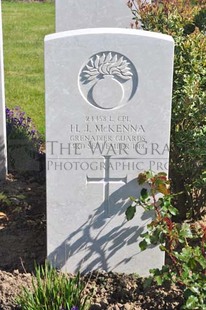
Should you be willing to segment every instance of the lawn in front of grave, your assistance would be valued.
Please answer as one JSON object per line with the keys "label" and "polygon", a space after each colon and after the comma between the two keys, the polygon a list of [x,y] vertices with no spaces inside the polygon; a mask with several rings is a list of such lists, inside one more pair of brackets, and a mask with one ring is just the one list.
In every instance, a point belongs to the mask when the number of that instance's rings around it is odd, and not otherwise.
{"label": "lawn in front of grave", "polygon": [[45,3],[37,2],[33,3],[19,2],[14,2],[2,1],[2,9],[4,44],[4,57],[5,79],[5,86],[6,104],[9,108],[13,108],[16,106],[20,106],[23,111],[25,111],[28,116],[31,117],[40,133],[44,135],[45,129],[44,94],[44,50],[43,46],[44,38],[46,34],[54,32],[54,3]]}

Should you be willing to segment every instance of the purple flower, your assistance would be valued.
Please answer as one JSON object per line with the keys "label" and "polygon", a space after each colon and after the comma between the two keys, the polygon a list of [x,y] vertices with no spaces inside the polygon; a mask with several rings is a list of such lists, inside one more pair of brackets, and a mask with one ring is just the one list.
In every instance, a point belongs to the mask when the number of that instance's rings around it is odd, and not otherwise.
{"label": "purple flower", "polygon": [[16,107],[10,110],[7,106],[6,111],[6,117],[7,133],[8,139],[26,139],[29,146],[38,153],[40,152],[39,148],[42,143],[41,137],[33,124],[32,120],[31,118],[26,116],[25,112],[21,111],[20,107]]}
{"label": "purple flower", "polygon": [[21,116],[19,119],[19,125],[23,125],[22,124],[24,120],[23,116],[22,118]]}
{"label": "purple flower", "polygon": [[6,108],[6,115],[8,119],[12,117],[13,115],[13,111],[12,111],[8,108]]}

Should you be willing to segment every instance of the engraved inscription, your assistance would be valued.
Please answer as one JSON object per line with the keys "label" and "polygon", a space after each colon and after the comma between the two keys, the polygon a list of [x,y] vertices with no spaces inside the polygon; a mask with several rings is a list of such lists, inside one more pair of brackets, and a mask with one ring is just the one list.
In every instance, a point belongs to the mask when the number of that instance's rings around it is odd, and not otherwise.
{"label": "engraved inscription", "polygon": [[138,81],[137,73],[135,68],[131,61],[125,56],[118,53],[105,51],[107,52],[101,52],[92,56],[83,68],[81,69],[79,77],[79,85],[80,91],[84,99],[95,107],[107,110],[115,109],[124,105],[131,100],[135,93],[137,89],[137,85]]}
{"label": "engraved inscription", "polygon": [[[72,122],[67,126],[68,134],[68,138],[64,142],[55,140],[47,141],[48,169],[72,171],[81,170],[89,173],[88,183],[95,182],[91,180],[90,172],[99,170],[104,172],[103,177],[95,181],[102,183],[104,178],[110,178],[106,173],[105,167],[108,166],[110,171],[136,171],[138,172],[146,170],[168,171],[168,163],[169,145],[166,143],[160,143],[157,141],[150,141],[148,131],[146,128],[144,120],[140,123],[132,120],[131,116],[120,113],[109,113],[84,115],[84,122]],[[104,200],[107,201],[106,186],[104,183]],[[105,160],[103,163],[102,156]]]}
{"label": "engraved inscription", "polygon": [[122,55],[118,60],[118,56],[116,53],[113,57],[111,52],[107,53],[109,54],[103,53],[102,57],[98,54],[91,58],[89,62],[90,63],[86,65],[86,69],[87,70],[83,69],[82,74],[82,82],[85,84],[95,79],[101,79],[106,76],[117,76],[121,78],[122,79],[127,80],[131,79],[132,75],[131,69],[129,65],[129,63]]}

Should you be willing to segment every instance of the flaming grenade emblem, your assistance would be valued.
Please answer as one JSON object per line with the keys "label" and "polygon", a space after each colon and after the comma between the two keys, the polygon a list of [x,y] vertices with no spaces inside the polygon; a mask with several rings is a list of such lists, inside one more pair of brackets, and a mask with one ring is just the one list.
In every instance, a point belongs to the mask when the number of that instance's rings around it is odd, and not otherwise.
{"label": "flaming grenade emblem", "polygon": [[112,109],[120,107],[126,104],[133,96],[136,91],[137,87],[137,74],[136,70],[134,66],[129,59],[122,55],[118,53],[110,52],[102,52],[92,56],[87,63],[80,72],[79,80],[79,84],[81,93],[84,98],[88,102],[94,106],[103,109]]}

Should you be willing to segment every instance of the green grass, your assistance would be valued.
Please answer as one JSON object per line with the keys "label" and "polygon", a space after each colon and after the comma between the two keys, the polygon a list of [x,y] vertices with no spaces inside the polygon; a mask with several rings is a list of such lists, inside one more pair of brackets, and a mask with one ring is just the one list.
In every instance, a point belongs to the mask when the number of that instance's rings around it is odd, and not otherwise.
{"label": "green grass", "polygon": [[16,106],[20,106],[22,110],[26,112],[27,116],[31,117],[38,130],[41,134],[45,134],[45,120],[44,97],[44,35],[54,32],[55,16],[54,7],[54,3],[30,3],[3,1],[2,4],[3,31],[4,45],[4,56],[5,84],[6,104],[10,109]]}

